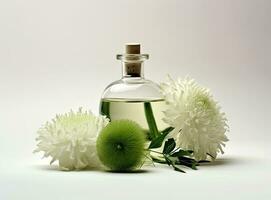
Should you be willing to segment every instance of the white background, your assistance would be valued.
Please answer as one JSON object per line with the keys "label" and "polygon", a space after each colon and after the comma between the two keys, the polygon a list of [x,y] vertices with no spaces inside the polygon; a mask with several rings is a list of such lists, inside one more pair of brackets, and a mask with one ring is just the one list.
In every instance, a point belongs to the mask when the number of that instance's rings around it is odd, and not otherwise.
{"label": "white background", "polygon": [[[117,0],[111,1],[73,0],[0,0],[0,183],[0,199],[121,199],[166,199],[192,199],[196,198],[237,199],[270,199],[271,163],[270,148],[271,96],[270,92],[271,78],[271,1],[265,0],[165,0]],[[187,170],[187,174],[180,174],[165,168],[149,168],[146,173],[134,174],[115,174],[89,171],[64,173],[48,167],[48,160],[40,161],[41,155],[32,155],[35,144],[36,131],[46,121],[54,117],[56,113],[62,113],[82,106],[98,114],[99,99],[105,86],[121,76],[121,68],[114,55],[122,52],[125,42],[141,42],[144,53],[150,53],[150,60],[146,62],[145,73],[146,77],[157,82],[164,81],[167,74],[171,74],[175,78],[189,75],[205,86],[209,87],[227,115],[231,129],[225,155],[219,157],[218,161],[208,166],[203,166],[197,171]]]}

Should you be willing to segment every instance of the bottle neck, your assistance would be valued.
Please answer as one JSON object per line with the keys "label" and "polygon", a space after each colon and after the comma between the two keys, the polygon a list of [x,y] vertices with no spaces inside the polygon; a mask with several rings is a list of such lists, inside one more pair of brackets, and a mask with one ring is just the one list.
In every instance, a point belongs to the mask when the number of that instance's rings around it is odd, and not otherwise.
{"label": "bottle neck", "polygon": [[122,62],[122,78],[144,78],[144,63],[142,62]]}

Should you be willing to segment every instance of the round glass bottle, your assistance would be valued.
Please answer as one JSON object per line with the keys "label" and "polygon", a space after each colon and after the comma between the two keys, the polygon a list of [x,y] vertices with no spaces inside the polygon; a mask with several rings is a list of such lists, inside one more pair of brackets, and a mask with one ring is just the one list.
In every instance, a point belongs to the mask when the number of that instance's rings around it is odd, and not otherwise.
{"label": "round glass bottle", "polygon": [[[100,114],[105,115],[112,121],[122,119],[129,119],[134,121],[143,127],[146,132],[150,132],[153,128],[159,131],[163,130],[166,126],[162,119],[163,117],[163,110],[165,110],[165,102],[159,90],[159,86],[155,83],[144,78],[143,65],[145,60],[149,58],[149,54],[140,54],[140,44],[126,44],[126,54],[117,54],[117,59],[121,61],[122,65],[122,78],[112,83],[106,87],[103,93],[100,104]],[[152,122],[153,118],[155,123]]]}

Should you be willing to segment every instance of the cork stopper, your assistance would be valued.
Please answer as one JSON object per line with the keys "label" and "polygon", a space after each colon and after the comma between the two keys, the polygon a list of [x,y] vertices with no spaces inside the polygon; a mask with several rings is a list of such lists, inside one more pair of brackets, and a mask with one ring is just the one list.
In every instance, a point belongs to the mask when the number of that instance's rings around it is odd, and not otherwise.
{"label": "cork stopper", "polygon": [[[137,61],[140,59],[137,57],[132,57],[130,61],[131,62],[126,62],[124,65],[124,76],[135,77],[140,77],[141,75],[141,67],[142,63]],[[132,54],[135,55],[140,55],[140,44],[138,43],[128,43],[126,44],[125,45],[125,54],[128,55]]]}
{"label": "cork stopper", "polygon": [[140,54],[140,44],[138,43],[128,43],[126,44],[125,45],[125,53],[128,54]]}

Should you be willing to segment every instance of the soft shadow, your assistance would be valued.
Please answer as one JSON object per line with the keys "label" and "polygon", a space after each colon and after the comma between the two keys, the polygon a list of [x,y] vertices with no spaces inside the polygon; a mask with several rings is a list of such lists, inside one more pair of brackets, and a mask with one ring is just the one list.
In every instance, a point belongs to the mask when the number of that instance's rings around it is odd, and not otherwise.
{"label": "soft shadow", "polygon": [[60,170],[57,166],[53,165],[36,165],[32,167],[39,170],[48,171],[60,171]]}
{"label": "soft shadow", "polygon": [[139,170],[127,171],[116,171],[106,170],[102,172],[117,174],[135,174],[144,173],[148,173],[152,172],[148,170],[138,169]]}
{"label": "soft shadow", "polygon": [[147,173],[151,172],[149,170],[137,169],[139,170],[129,171],[113,171],[100,169],[88,168],[80,170],[62,170],[56,165],[36,165],[32,167],[38,170],[46,171],[63,172],[103,172],[115,174],[134,174]]}
{"label": "soft shadow", "polygon": [[60,169],[57,165],[35,165],[37,166],[33,166],[33,168],[44,171],[48,171],[63,172],[77,172],[92,171],[99,171],[101,170],[95,169],[88,169],[88,168],[80,170],[64,170]]}
{"label": "soft shadow", "polygon": [[243,164],[248,162],[249,161],[243,158],[217,158],[217,159],[211,162],[201,163],[200,166],[219,166],[224,165],[222,166],[229,165]]}

